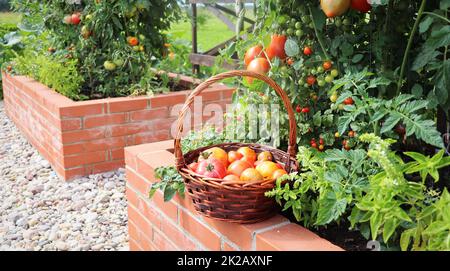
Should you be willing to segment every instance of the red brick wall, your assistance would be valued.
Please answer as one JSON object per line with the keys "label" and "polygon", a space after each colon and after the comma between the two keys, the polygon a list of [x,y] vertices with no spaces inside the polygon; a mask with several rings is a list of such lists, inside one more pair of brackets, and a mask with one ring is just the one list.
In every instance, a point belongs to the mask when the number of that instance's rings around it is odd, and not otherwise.
{"label": "red brick wall", "polygon": [[157,192],[152,200],[148,199],[149,188],[153,182],[157,181],[154,176],[154,168],[161,166],[174,165],[174,155],[167,150],[173,149],[173,141],[160,142],[129,147],[125,149],[127,185],[128,217],[130,250],[272,250],[343,250],[299,225],[290,223],[287,219],[279,215],[263,222],[249,225],[242,225],[223,222],[210,219],[201,216],[196,213],[188,197],[184,198],[177,196],[169,202],[164,202],[161,191]]}
{"label": "red brick wall", "polygon": [[[182,91],[159,95],[152,97],[143,96],[134,98],[112,98],[89,101],[75,102],[57,93],[45,86],[27,77],[3,74],[3,85],[6,113],[11,118],[33,146],[50,162],[55,170],[63,179],[68,180],[80,176],[112,170],[124,165],[124,147],[139,144],[171,139],[170,130],[172,123],[176,120],[171,111],[177,104],[184,103],[189,91]],[[203,96],[204,105],[215,103],[223,106],[230,102],[233,89],[221,84],[217,84],[204,92]],[[180,81],[187,85],[193,83],[193,79],[183,76]]]}

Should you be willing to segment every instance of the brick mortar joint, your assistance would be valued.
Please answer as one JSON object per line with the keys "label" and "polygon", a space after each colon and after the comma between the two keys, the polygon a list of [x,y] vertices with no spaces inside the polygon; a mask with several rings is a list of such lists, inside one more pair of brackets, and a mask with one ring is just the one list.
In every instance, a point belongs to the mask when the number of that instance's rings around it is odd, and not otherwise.
{"label": "brick mortar joint", "polygon": [[291,223],[288,219],[287,221],[281,222],[277,224],[269,226],[265,228],[256,230],[253,232],[252,233],[251,249],[252,251],[256,251],[256,243],[257,235],[272,230],[291,224]]}

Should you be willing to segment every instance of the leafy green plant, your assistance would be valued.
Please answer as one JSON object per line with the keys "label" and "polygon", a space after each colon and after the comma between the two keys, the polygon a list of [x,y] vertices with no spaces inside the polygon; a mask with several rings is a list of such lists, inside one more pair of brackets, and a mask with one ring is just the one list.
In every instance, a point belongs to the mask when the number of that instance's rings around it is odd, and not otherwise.
{"label": "leafy green plant", "polygon": [[149,192],[149,198],[152,198],[157,190],[160,189],[163,193],[163,197],[165,202],[170,201],[177,193],[184,198],[185,185],[182,176],[180,175],[175,167],[159,167],[155,169],[155,177],[161,180],[160,182],[153,183]]}
{"label": "leafy green plant", "polygon": [[444,157],[445,151],[446,150],[442,150],[432,157],[423,155],[423,154],[412,152],[405,152],[404,154],[410,157],[416,161],[414,161],[407,164],[404,170],[406,174],[411,174],[419,172],[423,182],[425,181],[428,175],[432,177],[435,182],[439,181],[439,172],[438,170],[450,166],[450,157],[448,156]]}
{"label": "leafy green plant", "polygon": [[388,100],[375,97],[369,92],[379,90],[378,86],[389,85],[391,81],[381,77],[369,79],[372,74],[365,70],[357,73],[347,73],[343,78],[336,80],[335,85],[329,92],[335,92],[340,89],[342,89],[334,107],[335,109],[340,110],[335,106],[343,103],[347,99],[351,98],[354,103],[343,106],[344,114],[338,118],[338,130],[340,134],[344,134],[349,128],[358,132],[373,132],[377,135],[381,135],[392,136],[394,128],[400,124],[405,125],[405,137],[413,136],[431,145],[443,148],[443,141],[440,134],[436,129],[434,121],[426,117],[425,109],[427,109],[429,104],[428,100],[421,100],[415,99],[413,95],[407,94],[403,94]]}
{"label": "leafy green plant", "polygon": [[76,59],[76,71],[83,79],[80,89],[80,94],[92,98],[98,98],[120,96],[127,96],[138,90],[144,93],[161,91],[148,82],[155,79],[149,71],[156,62],[163,54],[166,41],[164,31],[168,29],[171,23],[178,19],[180,11],[176,0],[154,1],[135,0],[85,1],[37,1],[13,0],[13,5],[18,12],[22,12],[24,17],[20,27],[30,29],[46,29],[50,34],[50,43],[46,49],[55,54],[64,56],[69,59]]}
{"label": "leafy green plant", "polygon": [[400,244],[402,250],[407,250],[412,242],[411,250],[450,251],[450,195],[446,189],[445,189],[439,199],[424,209],[417,215],[416,220],[412,227],[405,230],[401,235]]}

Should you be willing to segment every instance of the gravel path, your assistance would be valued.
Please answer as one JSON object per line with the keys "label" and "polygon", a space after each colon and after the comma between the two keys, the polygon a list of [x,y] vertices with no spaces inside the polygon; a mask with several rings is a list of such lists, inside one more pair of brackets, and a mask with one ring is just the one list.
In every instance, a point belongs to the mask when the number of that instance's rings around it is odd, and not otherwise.
{"label": "gravel path", "polygon": [[58,178],[48,162],[31,146],[5,114],[2,101],[0,101],[0,250],[128,250],[127,217],[124,170],[93,175],[66,183]]}

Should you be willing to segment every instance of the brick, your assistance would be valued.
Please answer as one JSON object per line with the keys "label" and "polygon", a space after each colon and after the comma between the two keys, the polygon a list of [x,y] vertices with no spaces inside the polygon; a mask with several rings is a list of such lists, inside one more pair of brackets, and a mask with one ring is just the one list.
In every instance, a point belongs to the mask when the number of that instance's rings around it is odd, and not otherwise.
{"label": "brick", "polygon": [[129,242],[129,247],[130,251],[143,251],[143,250],[137,243],[137,242],[132,239],[130,239]]}
{"label": "brick", "polygon": [[113,160],[124,160],[124,149],[122,148],[118,149],[112,150],[110,152],[110,157],[111,155],[110,159]]}
{"label": "brick", "polygon": [[170,93],[153,97],[150,100],[151,108],[166,107],[174,106],[174,105],[178,104],[182,104],[184,103],[186,98],[186,94],[185,93],[173,92],[174,93]]}
{"label": "brick", "polygon": [[[189,237],[183,232],[181,227],[175,224],[171,223],[167,220],[162,220],[161,223],[161,227],[160,229],[162,233],[178,247],[182,250],[188,251],[197,250],[197,240],[193,240],[193,239]],[[155,240],[155,245],[159,246],[157,240]],[[156,233],[155,236],[156,238]]]}
{"label": "brick", "polygon": [[65,119],[61,121],[61,130],[64,131],[78,130],[81,129],[81,119],[77,118],[78,119]]}
{"label": "brick", "polygon": [[208,249],[217,251],[221,249],[221,241],[219,236],[208,227],[202,223],[199,222],[197,218],[196,218],[189,213],[184,210],[180,210],[179,215],[180,224],[182,227],[184,229],[192,235],[198,240]]}
{"label": "brick", "polygon": [[173,117],[165,119],[157,119],[152,121],[153,126],[152,129],[154,131],[165,130],[169,131],[172,127],[173,124],[177,122],[177,118]]}
{"label": "brick", "polygon": [[157,167],[174,165],[174,155],[166,151],[154,151],[156,152],[139,154],[137,157],[137,171],[150,182],[155,182],[156,180],[154,176],[154,171]]}
{"label": "brick", "polygon": [[127,193],[136,193],[136,195],[133,199],[133,195],[129,195],[130,200],[134,200],[137,202],[135,203],[131,202],[131,203],[136,210],[138,212],[150,223],[155,227],[159,229],[161,227],[161,223],[162,219],[158,209],[153,205],[152,205],[150,200],[148,198],[148,193],[144,194],[140,194],[140,191],[134,190],[131,186],[127,186],[127,190],[131,190],[132,191],[127,191]]}
{"label": "brick", "polygon": [[215,101],[220,100],[222,95],[222,91],[220,89],[212,88],[202,92],[201,95],[203,102],[210,101]]}
{"label": "brick", "polygon": [[97,152],[93,152],[85,153],[69,156],[64,157],[64,166],[67,168],[83,165],[101,162],[106,161],[106,155],[107,155],[105,151],[99,151]]}
{"label": "brick", "polygon": [[151,184],[146,181],[139,176],[132,170],[130,170],[127,166],[126,170],[126,174],[127,184],[128,185],[133,189],[146,196],[149,191]]}
{"label": "brick", "polygon": [[180,249],[170,243],[166,237],[157,232],[155,232],[154,235],[154,243],[157,249],[161,251],[176,251],[180,250]]}
{"label": "brick", "polygon": [[77,103],[73,106],[69,106],[60,108],[60,113],[62,117],[80,117],[90,115],[95,115],[102,114],[103,112],[103,108],[104,104],[102,102],[94,101],[89,101],[87,102],[79,102]]}
{"label": "brick", "polygon": [[104,150],[109,150],[113,149],[122,148],[126,145],[124,137],[110,137],[108,138],[103,138],[101,139],[88,141],[83,144],[85,151],[88,152]]}
{"label": "brick", "polygon": [[122,125],[114,126],[110,128],[111,132],[111,136],[115,137],[116,136],[121,136],[135,134],[151,130],[152,126],[151,124],[147,123],[135,123],[133,124],[126,124]]}
{"label": "brick", "polygon": [[89,128],[98,127],[117,124],[122,124],[126,122],[126,114],[122,113],[117,113],[119,114],[114,114],[95,116],[89,116],[85,117],[84,122],[84,128]]}
{"label": "brick", "polygon": [[163,141],[167,140],[170,138],[169,131],[167,130],[159,130],[154,132],[148,133],[140,133],[135,135],[134,138],[134,144],[138,145],[147,143]]}
{"label": "brick", "polygon": [[123,168],[125,165],[125,163],[123,159],[118,159],[120,160],[101,162],[103,163],[99,163],[92,165],[92,168],[91,173],[94,174],[111,171],[119,168]]}
{"label": "brick", "polygon": [[308,230],[296,224],[288,224],[288,225],[261,233],[256,235],[256,250],[266,250],[289,251],[341,251],[342,249],[325,240]]}
{"label": "brick", "polygon": [[109,112],[111,113],[122,112],[135,111],[147,108],[148,102],[149,97],[143,97],[133,98],[127,97],[125,98],[115,98],[108,101],[109,105]]}
{"label": "brick", "polygon": [[76,144],[64,145],[63,144],[62,153],[64,155],[69,155],[83,153],[84,151],[84,144],[82,143],[74,143]]}
{"label": "brick", "polygon": [[223,247],[223,251],[239,251],[239,249],[236,249],[235,246],[233,246],[230,244],[226,242],[224,242]]}
{"label": "brick", "polygon": [[161,190],[157,190],[159,191],[156,191],[153,197],[153,198],[149,200],[152,202],[165,214],[175,223],[178,223],[178,208],[174,201],[165,202],[164,200],[163,193]]}
{"label": "brick", "polygon": [[243,250],[252,250],[252,245],[253,235],[256,231],[260,231],[270,227],[273,227],[277,225],[280,227],[284,225],[290,221],[282,216],[277,215],[267,220],[258,223],[250,224],[233,224],[217,220],[211,219],[205,217],[204,219],[207,224],[218,231],[222,235],[226,237],[231,241],[237,245]]}
{"label": "brick", "polygon": [[[64,180],[68,181],[82,176],[86,175],[86,172],[84,167],[79,167],[77,168],[67,169],[63,169],[63,172],[59,172],[59,173],[63,178]],[[57,171],[58,173],[58,170]]]}
{"label": "brick", "polygon": [[150,222],[146,220],[144,216],[138,211],[136,207],[130,204],[128,204],[128,220],[135,225],[138,230],[145,236],[147,236],[147,239],[152,240],[153,232],[152,226]]}
{"label": "brick", "polygon": [[222,100],[225,100],[230,99],[230,101],[232,97],[235,92],[235,89],[229,88],[231,89],[226,89],[222,91]]}
{"label": "brick", "polygon": [[105,129],[103,128],[99,128],[95,129],[84,130],[64,132],[62,135],[62,142],[63,144],[79,142],[96,139],[104,138],[105,136]]}
{"label": "brick", "polygon": [[130,112],[130,121],[142,121],[158,119],[162,118],[166,118],[169,116],[169,112],[167,108],[159,108],[157,109],[152,109]]}

